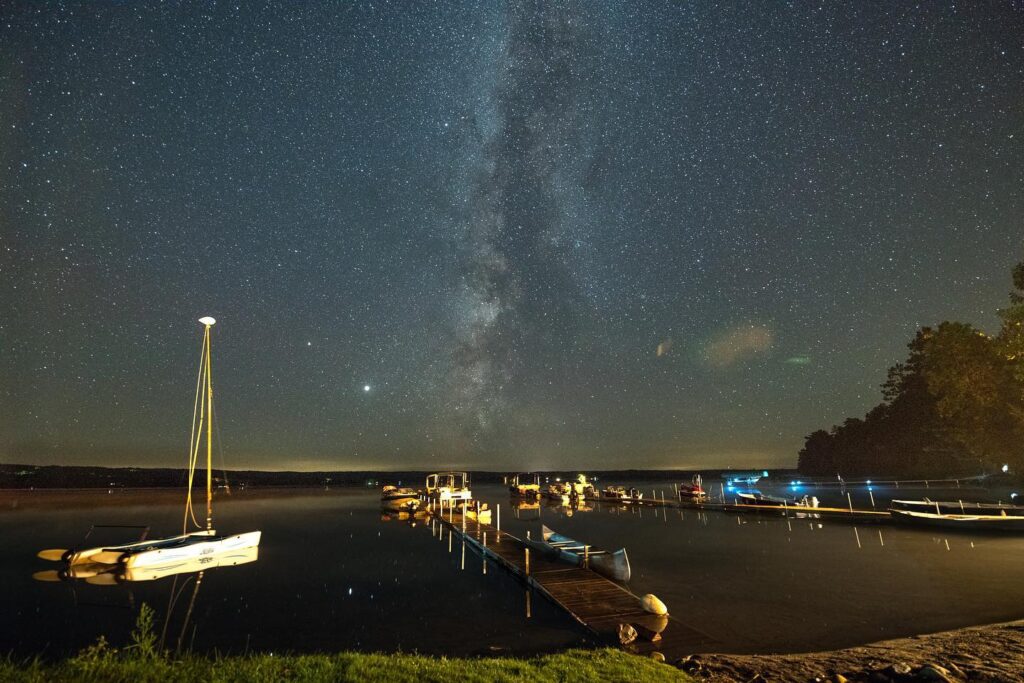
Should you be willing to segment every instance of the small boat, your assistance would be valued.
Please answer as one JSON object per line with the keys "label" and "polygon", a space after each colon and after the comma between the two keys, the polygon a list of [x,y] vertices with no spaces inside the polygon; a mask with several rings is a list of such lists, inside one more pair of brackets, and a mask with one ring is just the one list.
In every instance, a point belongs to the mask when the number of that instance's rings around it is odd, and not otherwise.
{"label": "small boat", "polygon": [[680,501],[697,502],[704,500],[708,495],[702,487],[702,479],[700,474],[696,474],[691,479],[689,484],[682,483],[678,484],[678,496]]}
{"label": "small boat", "polygon": [[410,488],[398,487],[391,485],[387,485],[382,488],[381,501],[381,508],[394,511],[407,511],[411,512],[420,508],[422,504],[418,492]]}
{"label": "small boat", "polygon": [[535,498],[540,496],[540,478],[538,474],[520,473],[512,476],[509,482],[509,491],[511,495],[523,498]]}
{"label": "small boat", "polygon": [[731,473],[727,472],[723,473],[723,477],[728,485],[742,484],[747,485],[751,485],[755,484],[763,478],[768,478],[768,471],[760,472],[743,472]]}
{"label": "small boat", "polygon": [[767,495],[756,492],[740,492],[735,495],[740,504],[767,507],[818,508],[818,498],[805,496],[801,499],[789,498]]}
{"label": "small boat", "polygon": [[591,548],[580,542],[557,533],[542,524],[541,530],[543,541],[528,540],[524,541],[528,546],[547,555],[577,566],[587,566],[594,571],[615,581],[628,582],[632,573],[625,548],[610,552]]}
{"label": "small boat", "polygon": [[[124,568],[147,567],[177,563],[194,559],[209,559],[221,553],[233,553],[260,545],[261,531],[219,537],[212,525],[213,478],[212,473],[213,398],[211,368],[211,327],[217,322],[211,317],[204,317],[198,321],[205,326],[197,387],[190,445],[187,490],[182,534],[161,539],[144,540],[127,544],[95,547],[78,550],[49,549],[37,554],[43,559],[64,561],[68,565],[91,564],[116,564]],[[192,494],[204,426],[206,430],[206,511],[205,529],[189,531],[190,524],[200,527],[193,510]]]}
{"label": "small boat", "polygon": [[958,501],[932,501],[926,498],[922,500],[891,500],[890,509],[930,513],[942,515],[947,514],[993,516],[1024,517],[1024,506],[998,503],[981,503]]}
{"label": "small boat", "polygon": [[555,501],[563,505],[569,505],[571,502],[571,491],[566,484],[559,482],[548,485],[548,487],[540,493],[544,498]]}
{"label": "small boat", "polygon": [[626,503],[640,503],[643,497],[643,492],[635,488],[627,488],[617,485],[611,485],[600,491],[600,499],[614,500]]}
{"label": "small boat", "polygon": [[934,527],[939,527],[947,529],[972,532],[1001,532],[1024,533],[1024,517],[999,514],[938,514],[931,512],[922,512],[910,510],[890,509],[890,514],[896,522],[919,526]]}
{"label": "small boat", "polygon": [[481,503],[478,505],[467,506],[465,513],[467,519],[475,521],[481,524],[490,524],[492,519],[492,513],[486,503]]}
{"label": "small boat", "polygon": [[441,472],[428,475],[426,479],[426,492],[429,497],[439,501],[466,501],[472,499],[472,493],[469,487],[469,478],[467,472]]}

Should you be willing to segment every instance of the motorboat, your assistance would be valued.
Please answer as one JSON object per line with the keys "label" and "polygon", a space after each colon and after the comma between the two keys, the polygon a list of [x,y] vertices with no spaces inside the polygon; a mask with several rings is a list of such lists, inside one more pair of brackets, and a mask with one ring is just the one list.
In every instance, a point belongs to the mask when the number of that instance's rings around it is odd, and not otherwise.
{"label": "motorboat", "polygon": [[509,491],[512,496],[524,498],[535,498],[540,496],[540,478],[538,474],[532,473],[520,473],[512,476],[509,482]]}
{"label": "motorboat", "polygon": [[765,470],[760,472],[737,472],[733,473],[727,472],[723,472],[723,477],[728,485],[753,485],[757,483],[763,478],[768,478],[768,471]]}
{"label": "motorboat", "polygon": [[427,476],[425,489],[428,497],[438,501],[469,501],[472,497],[472,493],[469,487],[469,478],[468,473],[451,471],[431,474]]}
{"label": "motorboat", "polygon": [[701,502],[707,498],[707,494],[702,485],[702,479],[700,474],[695,474],[691,479],[690,484],[680,483],[677,488],[679,500],[689,502]]}
{"label": "motorboat", "polygon": [[394,511],[414,511],[420,508],[423,503],[418,492],[411,488],[386,485],[382,488],[381,501],[381,508]]}
{"label": "motorboat", "polygon": [[601,499],[618,501],[628,503],[640,503],[643,497],[643,492],[635,488],[628,488],[618,485],[611,485],[601,490],[600,495]]}
{"label": "motorboat", "polygon": [[817,498],[812,496],[804,496],[799,499],[767,495],[757,492],[739,492],[735,494],[738,503],[744,505],[748,505],[768,507],[818,508],[819,502]]}

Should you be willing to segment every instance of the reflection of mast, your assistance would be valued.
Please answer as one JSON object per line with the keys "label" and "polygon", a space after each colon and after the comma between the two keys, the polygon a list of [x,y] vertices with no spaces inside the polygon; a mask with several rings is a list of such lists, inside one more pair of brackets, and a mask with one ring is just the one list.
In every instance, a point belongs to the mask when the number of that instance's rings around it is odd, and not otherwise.
{"label": "reflection of mast", "polygon": [[185,633],[191,618],[197,596],[205,571],[201,571],[196,574],[188,577],[180,588],[177,587],[179,576],[175,576],[172,585],[160,639],[161,647],[166,648],[168,629],[178,601],[186,590],[189,582],[194,580],[193,589],[176,644],[176,654],[180,654]]}
{"label": "reflection of mast", "polygon": [[205,572],[199,572],[196,577],[194,588],[184,620],[179,635],[176,648],[176,655],[180,655],[182,646],[182,642],[188,625],[190,621],[197,595]]}

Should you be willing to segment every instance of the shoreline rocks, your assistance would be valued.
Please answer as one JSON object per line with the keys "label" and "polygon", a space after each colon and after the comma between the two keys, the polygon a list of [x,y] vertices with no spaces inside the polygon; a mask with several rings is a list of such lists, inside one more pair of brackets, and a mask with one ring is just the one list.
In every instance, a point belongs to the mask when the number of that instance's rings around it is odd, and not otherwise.
{"label": "shoreline rocks", "polygon": [[1024,620],[878,642],[862,646],[833,651],[780,655],[699,654],[687,657],[677,663],[678,667],[698,680],[714,683],[764,681],[855,683],[899,683],[915,681],[929,681],[956,683],[966,681],[995,682],[1024,681]]}

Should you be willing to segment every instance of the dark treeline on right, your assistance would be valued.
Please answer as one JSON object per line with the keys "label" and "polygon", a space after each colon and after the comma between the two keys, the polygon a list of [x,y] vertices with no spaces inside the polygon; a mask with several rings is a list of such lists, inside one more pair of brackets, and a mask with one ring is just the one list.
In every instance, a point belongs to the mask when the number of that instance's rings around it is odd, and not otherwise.
{"label": "dark treeline on right", "polygon": [[829,431],[819,430],[808,435],[797,464],[801,474],[813,476],[888,476],[910,478],[960,476],[994,470],[1007,463],[1017,474],[1024,470],[1024,273],[1024,261],[1013,268],[1010,306],[1000,311],[1001,330],[992,337],[966,323],[945,321],[933,328],[923,327],[909,344],[909,358],[889,369],[881,403],[861,418],[849,418]]}

